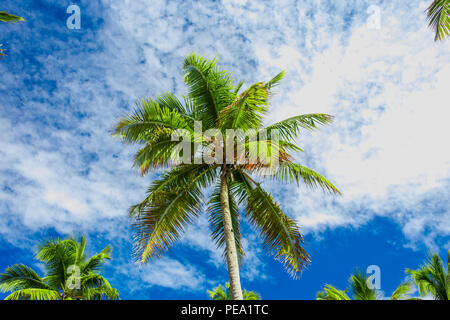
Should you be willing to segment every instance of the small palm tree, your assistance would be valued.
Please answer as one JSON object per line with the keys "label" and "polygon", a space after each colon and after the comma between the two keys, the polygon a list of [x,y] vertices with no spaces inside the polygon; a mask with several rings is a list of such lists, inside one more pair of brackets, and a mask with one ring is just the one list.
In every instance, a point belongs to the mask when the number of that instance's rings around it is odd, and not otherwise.
{"label": "small palm tree", "polygon": [[448,257],[447,272],[445,269],[443,261],[437,253],[433,253],[426,263],[417,270],[406,269],[406,272],[411,275],[414,282],[418,288],[421,296],[432,295],[437,300],[449,300],[450,296],[450,249],[448,252]]}
{"label": "small palm tree", "polygon": [[74,239],[47,241],[40,245],[36,256],[45,266],[46,275],[42,277],[31,268],[23,264],[18,264],[8,267],[0,276],[0,292],[13,292],[4,300],[70,300],[77,299],[90,300],[113,299],[119,298],[117,290],[111,287],[108,281],[98,273],[105,262],[111,258],[112,247],[108,246],[99,253],[89,258],[85,254],[86,239],[82,236],[79,242]]}
{"label": "small palm tree", "polygon": [[[211,291],[207,291],[209,295],[212,300],[232,300],[232,297],[230,289],[230,284],[226,282],[225,289],[220,285],[215,288]],[[261,300],[261,296],[256,292],[252,291],[248,291],[244,289],[243,292],[243,300]]]}
{"label": "small palm tree", "polygon": [[[136,154],[134,164],[145,175],[150,169],[171,168],[150,186],[147,196],[142,202],[132,207],[128,213],[136,219],[134,225],[137,232],[135,252],[142,263],[161,255],[180,237],[182,232],[201,212],[203,201],[203,191],[210,186],[215,186],[213,193],[207,202],[213,237],[219,247],[225,247],[224,253],[228,268],[232,299],[243,299],[239,271],[239,264],[244,253],[241,244],[239,207],[244,207],[248,221],[260,231],[267,251],[281,261],[295,277],[309,262],[309,257],[303,246],[303,238],[295,221],[285,215],[280,207],[263,188],[256,178],[267,177],[267,170],[271,170],[270,163],[276,162],[280,165],[268,176],[274,180],[299,183],[303,181],[308,187],[319,187],[333,193],[339,193],[338,189],[321,175],[306,167],[294,162],[289,152],[302,151],[295,143],[300,129],[315,130],[320,125],[330,123],[333,118],[326,114],[309,114],[292,117],[264,128],[262,119],[268,112],[269,99],[275,87],[283,77],[284,71],[268,82],[258,82],[239,94],[243,82],[236,85],[227,71],[220,70],[216,65],[218,59],[210,60],[193,54],[186,57],[182,68],[184,80],[188,87],[188,96],[180,100],[175,95],[167,93],[152,99],[142,100],[133,113],[125,117],[116,125],[114,134],[129,143],[137,143],[144,146]],[[269,151],[255,162],[249,161],[249,150],[252,144],[244,134],[252,131],[254,136],[266,136],[257,141],[259,150]],[[188,136],[184,142],[188,144],[186,162],[180,162],[179,140],[175,142],[172,135],[180,131],[187,132]],[[227,129],[245,133],[232,137],[231,148],[227,149],[220,137],[227,136]],[[246,146],[242,157],[236,155],[236,145]],[[211,136],[203,138],[202,132],[215,132]],[[197,127],[199,122],[203,130],[199,137]],[[232,161],[225,157],[231,154]],[[204,161],[206,155],[211,161]],[[277,140],[274,131],[279,133]]]}
{"label": "small palm tree", "polygon": [[427,8],[427,18],[429,22],[429,26],[434,30],[435,34],[435,41],[443,40],[446,37],[450,35],[450,0],[436,0]]}
{"label": "small palm tree", "polygon": [[[369,287],[368,282],[369,277],[361,271],[358,271],[354,274],[350,276],[349,283],[350,289],[340,290],[331,285],[325,285],[324,290],[317,293],[317,300],[352,300],[347,294],[348,291],[352,292],[353,300],[375,300],[381,299],[374,288]],[[411,284],[407,281],[406,281],[399,285],[390,298],[390,300],[397,300],[406,299],[408,295],[411,291]]]}

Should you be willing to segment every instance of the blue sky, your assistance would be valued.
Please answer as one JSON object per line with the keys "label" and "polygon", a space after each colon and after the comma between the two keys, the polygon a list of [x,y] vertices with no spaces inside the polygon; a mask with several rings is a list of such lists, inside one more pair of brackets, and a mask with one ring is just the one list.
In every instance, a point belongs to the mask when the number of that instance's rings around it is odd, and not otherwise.
{"label": "blue sky", "polygon": [[[330,283],[343,288],[350,273],[357,267],[380,266],[382,291],[388,296],[405,277],[404,268],[419,266],[429,250],[437,250],[443,257],[450,246],[450,172],[448,84],[450,80],[450,53],[448,41],[436,44],[425,20],[427,1],[142,1],[19,1],[6,0],[0,8],[25,17],[27,22],[15,25],[0,25],[0,41],[8,54],[0,64],[0,271],[13,263],[24,263],[41,268],[33,259],[33,251],[42,239],[76,233],[87,234],[91,254],[111,243],[114,247],[114,259],[104,271],[123,298],[146,299],[206,299],[206,290],[226,281],[227,271],[210,238],[205,215],[188,229],[185,236],[165,257],[143,266],[133,263],[130,253],[132,235],[126,209],[141,199],[154,174],[142,178],[131,166],[136,147],[124,145],[110,136],[111,128],[118,118],[132,108],[136,100],[169,91],[180,95],[187,92],[180,74],[184,55],[193,52],[219,57],[221,66],[247,85],[269,79],[284,68],[288,74],[274,97],[268,123],[301,113],[324,112],[337,116],[335,123],[319,132],[305,133],[298,142],[306,152],[295,156],[298,161],[324,174],[341,189],[343,197],[335,197],[301,187],[266,184],[288,215],[297,218],[313,262],[298,281],[290,279],[279,263],[266,256],[255,233],[244,223],[246,258],[242,272],[243,287],[261,292],[264,299],[312,299],[324,284]],[[67,7],[73,3],[81,8],[81,30],[71,30],[66,27]],[[380,28],[371,28],[369,23],[373,5],[380,9]]]}

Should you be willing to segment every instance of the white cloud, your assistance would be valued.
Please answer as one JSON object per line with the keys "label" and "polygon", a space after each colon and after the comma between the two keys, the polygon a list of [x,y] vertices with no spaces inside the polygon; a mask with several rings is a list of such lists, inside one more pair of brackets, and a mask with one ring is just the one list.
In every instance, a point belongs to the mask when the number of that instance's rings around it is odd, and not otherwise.
{"label": "white cloud", "polygon": [[[120,266],[120,270],[118,270],[130,283],[129,287],[131,291],[131,293],[136,290],[141,290],[145,287],[158,286],[174,289],[202,290],[205,280],[203,273],[190,264],[184,264],[177,260],[166,257],[162,257],[151,264],[140,266],[133,264],[127,264]],[[136,281],[136,274],[139,280],[141,281]],[[132,278],[127,278],[132,274]]]}

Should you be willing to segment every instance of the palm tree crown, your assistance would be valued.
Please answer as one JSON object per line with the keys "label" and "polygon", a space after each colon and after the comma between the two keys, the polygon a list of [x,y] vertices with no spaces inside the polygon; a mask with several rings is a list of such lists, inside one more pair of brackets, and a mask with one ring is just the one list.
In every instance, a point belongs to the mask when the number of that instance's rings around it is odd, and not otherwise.
{"label": "palm tree crown", "polygon": [[112,288],[107,280],[98,273],[106,260],[110,260],[112,247],[108,246],[99,253],[91,257],[85,256],[86,239],[82,236],[79,242],[74,239],[47,241],[40,246],[36,256],[39,261],[44,263],[46,273],[45,277],[40,277],[36,271],[26,265],[18,264],[8,267],[0,276],[0,291],[4,292],[13,291],[5,300],[61,300],[84,299],[88,300],[115,299],[119,297],[116,289]]}
{"label": "palm tree crown", "polygon": [[[211,291],[207,290],[209,295],[212,300],[232,300],[232,297],[230,289],[230,284],[226,282],[225,289],[220,285],[215,288]],[[243,293],[243,300],[261,300],[261,296],[256,292],[252,291],[248,291],[244,289],[242,293]]]}
{"label": "palm tree crown", "polygon": [[[371,288],[368,284],[368,276],[359,270],[350,276],[349,283],[349,289],[341,290],[329,284],[324,286],[323,291],[317,292],[317,300],[353,300],[346,292],[350,291],[354,300],[377,300],[381,298],[375,288]],[[405,299],[411,291],[411,285],[407,280],[399,285],[390,298],[390,300],[398,300]]]}
{"label": "palm tree crown", "polygon": [[445,269],[443,261],[437,253],[432,254],[426,263],[417,270],[407,269],[406,272],[411,275],[419,290],[420,295],[423,296],[431,295],[438,300],[450,300],[450,249],[448,252],[448,257],[447,272]]}
{"label": "palm tree crown", "polygon": [[[217,68],[217,59],[210,60],[192,53],[186,57],[182,68],[184,80],[188,88],[188,95],[180,99],[169,93],[145,100],[141,100],[134,112],[124,118],[116,125],[114,134],[126,142],[142,144],[142,148],[135,154],[134,165],[145,175],[149,169],[170,168],[152,183],[144,200],[130,209],[129,214],[135,218],[136,240],[135,253],[141,262],[160,256],[180,237],[183,231],[201,212],[204,201],[203,193],[206,188],[213,186],[212,194],[206,202],[213,238],[219,247],[225,247],[224,255],[227,262],[233,299],[242,299],[239,274],[239,262],[244,254],[241,244],[240,223],[240,208],[244,207],[247,220],[260,231],[266,249],[284,264],[292,275],[297,275],[309,262],[309,257],[303,246],[303,238],[295,221],[284,214],[280,207],[258,181],[257,177],[268,177],[275,180],[299,183],[303,181],[308,187],[319,187],[333,193],[339,193],[338,189],[321,175],[308,168],[294,162],[290,152],[302,151],[294,142],[301,129],[313,130],[332,121],[332,117],[326,114],[308,114],[298,116],[264,127],[263,118],[268,110],[269,100],[273,89],[283,77],[284,71],[268,82],[257,82],[241,93],[242,82],[236,85],[229,73]],[[248,160],[251,148],[256,143],[245,135],[249,132],[258,137],[257,146],[259,155],[263,154],[256,162]],[[179,140],[172,138],[181,131],[184,133],[188,148],[181,150]],[[231,137],[232,148],[223,142],[229,130],[241,132]],[[236,148],[239,144],[244,146],[245,151],[239,155]],[[279,165],[274,170],[270,164],[276,161]],[[203,134],[199,135],[197,128],[199,123]],[[229,162],[225,156],[230,154],[233,161]],[[179,160],[182,153],[183,161]]]}

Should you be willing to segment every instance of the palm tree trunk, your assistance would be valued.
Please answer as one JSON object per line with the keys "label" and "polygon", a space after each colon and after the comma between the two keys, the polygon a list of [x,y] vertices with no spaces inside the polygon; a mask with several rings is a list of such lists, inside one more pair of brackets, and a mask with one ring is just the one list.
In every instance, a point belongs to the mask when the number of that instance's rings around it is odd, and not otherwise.
{"label": "palm tree trunk", "polygon": [[239,265],[234,233],[231,216],[229,199],[228,178],[228,170],[225,165],[221,175],[221,182],[220,197],[223,215],[224,232],[226,245],[226,256],[229,276],[231,296],[233,300],[243,300],[243,296],[241,287],[239,271]]}

